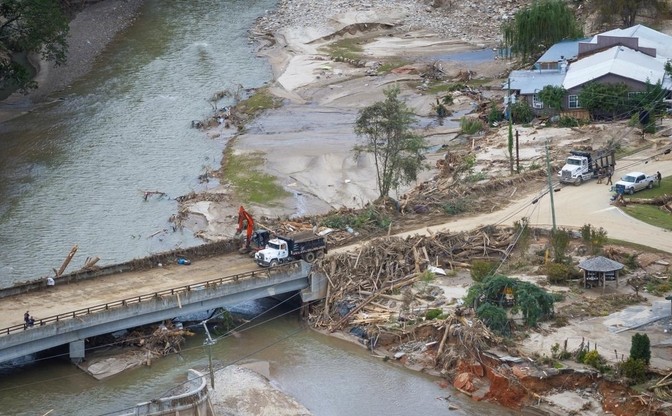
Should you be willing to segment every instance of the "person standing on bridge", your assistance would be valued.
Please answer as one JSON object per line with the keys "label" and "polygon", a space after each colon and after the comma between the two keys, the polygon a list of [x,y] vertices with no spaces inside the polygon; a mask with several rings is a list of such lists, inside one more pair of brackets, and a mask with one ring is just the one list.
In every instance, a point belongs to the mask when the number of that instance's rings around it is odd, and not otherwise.
{"label": "person standing on bridge", "polygon": [[26,311],[24,314],[24,330],[28,325],[30,320],[30,316],[29,311]]}

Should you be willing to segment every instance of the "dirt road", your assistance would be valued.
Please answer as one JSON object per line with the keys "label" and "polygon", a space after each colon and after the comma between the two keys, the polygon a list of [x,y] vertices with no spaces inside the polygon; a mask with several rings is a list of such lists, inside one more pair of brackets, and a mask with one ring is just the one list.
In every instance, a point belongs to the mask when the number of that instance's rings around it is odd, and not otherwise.
{"label": "dirt road", "polygon": [[[558,228],[575,229],[589,223],[594,227],[603,227],[607,232],[609,237],[644,245],[672,253],[672,233],[645,223],[627,215],[620,209],[610,204],[609,186],[591,181],[579,186],[564,186],[561,191],[554,194],[556,224]],[[445,230],[462,231],[474,229],[481,225],[498,224],[510,225],[524,217],[528,217],[532,226],[549,227],[553,225],[550,195],[546,194],[540,198],[538,203],[532,205],[532,200],[540,194],[538,193],[533,196],[527,196],[519,199],[503,210],[480,216],[460,219],[437,226],[429,227],[432,232]],[[616,171],[614,178],[618,178],[630,171],[641,170],[652,174],[659,170],[665,178],[672,175],[672,162],[669,158],[665,160],[645,162],[658,152],[654,150],[648,150],[620,160],[619,164],[627,167]],[[419,231],[410,231],[399,236],[415,235]]]}

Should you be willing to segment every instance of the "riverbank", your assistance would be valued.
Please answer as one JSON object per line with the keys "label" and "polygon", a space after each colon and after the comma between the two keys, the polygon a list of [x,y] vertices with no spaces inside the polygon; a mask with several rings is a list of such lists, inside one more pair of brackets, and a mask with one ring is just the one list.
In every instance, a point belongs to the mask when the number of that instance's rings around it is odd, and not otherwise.
{"label": "riverbank", "polygon": [[67,61],[64,65],[55,66],[51,63],[36,58],[31,60],[36,69],[37,73],[35,80],[38,84],[38,88],[27,94],[15,93],[0,103],[0,123],[29,112],[36,106],[43,105],[58,99],[57,95],[65,90],[77,80],[89,72],[95,63],[96,59],[114,39],[132,24],[140,11],[145,0],[106,0],[87,5],[74,17],[69,26],[69,33],[67,39],[68,48]]}

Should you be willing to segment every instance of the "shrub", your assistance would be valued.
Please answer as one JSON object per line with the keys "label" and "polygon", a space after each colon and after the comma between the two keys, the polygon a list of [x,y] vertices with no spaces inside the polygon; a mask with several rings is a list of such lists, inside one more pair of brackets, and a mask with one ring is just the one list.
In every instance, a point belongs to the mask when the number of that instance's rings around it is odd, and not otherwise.
{"label": "shrub", "polygon": [[484,282],[485,278],[494,274],[499,264],[484,260],[474,260],[472,263],[470,273],[473,280],[477,282]]}
{"label": "shrub", "polygon": [[630,358],[637,360],[641,360],[647,365],[649,365],[651,356],[650,341],[648,335],[636,333],[632,337],[630,353]]}
{"label": "shrub", "polygon": [[487,116],[488,124],[491,126],[503,120],[504,116],[502,111],[497,105],[495,101],[491,101],[490,105],[490,109]]}
{"label": "shrub", "polygon": [[468,205],[466,200],[462,198],[457,198],[447,202],[442,205],[442,208],[445,213],[449,215],[455,215],[459,214],[468,210]]}
{"label": "shrub", "polygon": [[557,229],[552,233],[551,238],[551,244],[553,248],[554,254],[554,261],[558,263],[563,262],[566,258],[566,252],[569,245],[570,235],[568,231],[563,229]]}
{"label": "shrub", "polygon": [[582,362],[587,365],[589,365],[597,369],[598,369],[602,366],[603,360],[603,359],[600,355],[597,350],[592,350],[587,352],[586,352],[583,358]]}
{"label": "shrub", "polygon": [[592,254],[597,254],[607,241],[607,232],[601,227],[598,229],[596,229],[589,224],[585,224],[580,230],[583,241],[588,245]]}
{"label": "shrub", "polygon": [[549,282],[553,284],[565,284],[567,280],[571,278],[573,274],[573,270],[571,266],[566,264],[560,263],[549,263],[544,266],[545,272],[547,276]]}
{"label": "shrub", "polygon": [[586,123],[581,120],[577,119],[573,117],[567,116],[561,116],[558,121],[557,125],[560,127],[577,127],[582,125]]}
{"label": "shrub", "polygon": [[429,309],[425,314],[425,319],[428,320],[433,320],[442,315],[442,310],[440,309]]}
{"label": "shrub", "polygon": [[534,118],[534,113],[532,109],[529,104],[525,101],[519,101],[511,105],[510,109],[511,113],[512,121],[517,124],[521,124],[530,123]]}
{"label": "shrub", "polygon": [[484,126],[482,121],[476,118],[468,117],[462,117],[460,120],[460,124],[461,132],[468,135],[475,134],[484,130]]}
{"label": "shrub", "polygon": [[619,373],[624,376],[636,383],[640,383],[646,379],[646,363],[641,359],[637,359],[630,357],[625,361],[619,364]]}

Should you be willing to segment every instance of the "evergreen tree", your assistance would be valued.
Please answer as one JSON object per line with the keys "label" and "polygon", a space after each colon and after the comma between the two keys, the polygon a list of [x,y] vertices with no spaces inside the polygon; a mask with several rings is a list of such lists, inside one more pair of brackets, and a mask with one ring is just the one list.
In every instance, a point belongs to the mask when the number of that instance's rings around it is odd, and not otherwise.
{"label": "evergreen tree", "polygon": [[651,356],[650,341],[648,335],[636,333],[632,337],[630,353],[630,358],[634,360],[635,359],[639,359],[643,361],[646,365],[649,365]]}

